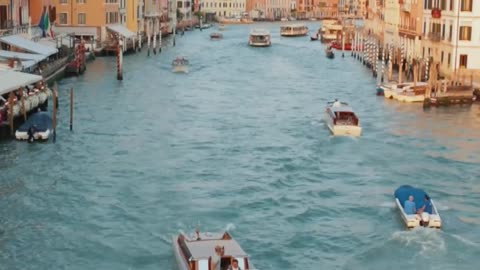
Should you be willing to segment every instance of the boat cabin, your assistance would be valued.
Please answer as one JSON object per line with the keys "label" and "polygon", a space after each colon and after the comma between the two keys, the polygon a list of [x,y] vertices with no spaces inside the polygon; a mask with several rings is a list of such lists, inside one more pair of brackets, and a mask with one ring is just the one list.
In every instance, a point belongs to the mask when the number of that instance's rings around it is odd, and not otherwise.
{"label": "boat cabin", "polygon": [[223,255],[221,258],[221,270],[227,270],[235,258],[238,262],[238,266],[244,270],[249,270],[249,263],[248,256],[234,239],[226,232],[224,233],[200,233],[192,239],[189,238],[183,234],[180,234],[177,239],[177,242],[181,259],[184,261],[188,268],[184,269],[193,270],[213,270],[211,260],[215,253],[215,247],[220,246],[223,251]]}
{"label": "boat cabin", "polygon": [[265,44],[270,42],[270,35],[268,31],[264,30],[255,30],[251,31],[249,39],[250,39],[250,42],[257,43],[265,43]]}
{"label": "boat cabin", "polygon": [[358,126],[359,124],[359,120],[358,118],[353,111],[348,105],[347,103],[341,103],[341,106],[334,106],[334,105],[327,107],[327,112],[329,115],[333,120],[333,124],[336,125],[343,125]]}
{"label": "boat cabin", "polygon": [[190,64],[188,63],[190,62],[186,59],[182,57],[177,57],[176,59],[172,61],[172,65],[175,66],[182,66]]}

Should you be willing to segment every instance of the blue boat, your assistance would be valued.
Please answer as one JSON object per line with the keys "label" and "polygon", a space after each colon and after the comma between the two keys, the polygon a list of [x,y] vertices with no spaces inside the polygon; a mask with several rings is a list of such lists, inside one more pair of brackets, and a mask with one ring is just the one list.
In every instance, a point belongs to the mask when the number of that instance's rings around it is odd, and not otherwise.
{"label": "blue boat", "polygon": [[[413,228],[421,226],[425,227],[436,228],[441,228],[441,219],[433,200],[432,200],[424,190],[407,185],[403,185],[396,189],[394,193],[396,204],[399,210],[400,210],[401,216],[408,229]],[[411,213],[407,214],[404,209],[405,203],[410,198],[408,197],[413,196],[413,201],[415,204],[415,210],[418,213]],[[425,204],[432,206],[419,212],[418,210],[425,206]]]}
{"label": "blue boat", "polygon": [[26,122],[21,125],[16,132],[15,136],[17,140],[27,140],[28,142],[32,142],[35,140],[43,141],[41,140],[48,140],[52,127],[52,119],[48,112],[38,112],[33,114],[28,118]]}
{"label": "blue boat", "polygon": [[376,95],[379,96],[384,96],[384,90],[381,86],[377,86],[376,91]]}

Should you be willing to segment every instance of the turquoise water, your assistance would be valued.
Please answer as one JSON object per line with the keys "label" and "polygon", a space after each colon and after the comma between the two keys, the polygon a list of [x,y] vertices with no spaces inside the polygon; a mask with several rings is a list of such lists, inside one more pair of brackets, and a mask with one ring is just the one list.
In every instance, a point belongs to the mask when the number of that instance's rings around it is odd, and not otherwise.
{"label": "turquoise water", "polygon": [[[176,47],[165,48],[160,55],[147,57],[146,51],[125,57],[124,82],[115,81],[115,58],[97,58],[82,77],[65,79],[59,82],[60,98],[59,124],[56,143],[34,144],[13,141],[0,143],[0,269],[176,269],[171,243],[172,237],[180,231],[191,232],[197,224],[204,231],[229,230],[248,253],[258,269],[455,269],[475,269],[480,262],[480,166],[480,111],[478,106],[441,108],[424,111],[420,105],[400,104],[375,96],[375,81],[365,68],[351,57],[327,59],[319,42],[310,42],[308,38],[279,38],[279,24],[264,24],[272,32],[273,46],[269,48],[250,48],[246,44],[250,26],[228,26],[221,41],[210,41],[208,35],[212,30],[188,32],[177,40]],[[436,201],[443,219],[444,228],[440,231],[422,229],[406,232],[393,203],[393,191],[403,183],[424,187]],[[322,121],[325,103],[335,98],[349,102],[358,113],[363,130],[361,138],[333,138]],[[189,75],[170,73],[170,64],[175,55],[184,55],[192,62]],[[74,132],[68,131],[68,90],[75,87]]]}

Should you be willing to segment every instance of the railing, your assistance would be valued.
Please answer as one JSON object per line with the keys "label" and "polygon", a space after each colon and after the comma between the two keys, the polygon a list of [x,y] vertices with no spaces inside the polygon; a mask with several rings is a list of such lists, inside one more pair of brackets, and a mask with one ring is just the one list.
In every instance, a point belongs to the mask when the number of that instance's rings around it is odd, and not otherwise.
{"label": "railing", "polygon": [[416,27],[404,25],[399,25],[399,30],[401,31],[416,32],[416,30],[417,32]]}
{"label": "railing", "polygon": [[428,33],[428,39],[434,42],[440,42],[441,40],[441,33],[437,32],[432,32]]}
{"label": "railing", "polygon": [[28,24],[13,26],[9,23],[4,24],[9,26],[10,27],[0,28],[0,36],[12,35],[17,34],[28,33],[29,24],[28,26]]}

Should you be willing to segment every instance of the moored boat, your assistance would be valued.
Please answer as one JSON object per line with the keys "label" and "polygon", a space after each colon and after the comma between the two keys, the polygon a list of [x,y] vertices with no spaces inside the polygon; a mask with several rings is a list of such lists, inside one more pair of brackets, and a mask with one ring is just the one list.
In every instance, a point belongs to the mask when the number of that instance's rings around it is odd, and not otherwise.
{"label": "moored boat", "polygon": [[188,73],[188,69],[189,61],[183,57],[178,56],[175,60],[172,61],[172,71],[178,73]]}
{"label": "moored boat", "polygon": [[425,98],[425,96],[427,89],[427,85],[412,85],[408,87],[406,87],[401,91],[400,91],[393,97],[397,100],[403,102],[411,103],[416,102],[423,102]]}
{"label": "moored boat", "polygon": [[[410,82],[400,83],[395,82],[391,83],[384,83],[379,87],[383,89],[384,97],[387,99],[396,99],[397,95],[402,92],[407,91],[414,86],[414,82]],[[428,83],[424,82],[418,82],[417,81],[416,86],[421,87],[426,87]]]}
{"label": "moored boat", "polygon": [[337,100],[334,102],[328,102],[325,112],[325,119],[327,126],[333,135],[346,136],[361,136],[362,129],[359,124],[359,120],[353,110],[348,103],[340,102]]}
{"label": "moored boat", "polygon": [[201,233],[197,231],[191,236],[181,233],[177,236],[173,237],[173,247],[175,256],[179,270],[205,270],[214,269],[211,265],[215,262],[216,252],[217,248],[220,251],[216,254],[220,257],[220,269],[226,269],[236,261],[240,269],[250,270],[255,269],[249,260],[248,256],[238,243],[228,232],[218,233]]}
{"label": "moored boat", "polygon": [[36,112],[29,117],[27,121],[20,126],[15,133],[16,140],[27,140],[28,142],[32,142],[35,140],[41,141],[44,140],[48,140],[51,132],[52,126],[52,119],[48,112]]}
{"label": "moored boat", "polygon": [[281,36],[290,37],[304,36],[307,35],[308,31],[308,27],[306,25],[302,24],[295,24],[293,25],[287,25],[281,26],[280,30],[280,34]]}
{"label": "moored boat", "polygon": [[270,34],[267,30],[261,29],[254,29],[250,32],[249,37],[249,45],[255,47],[266,47],[271,45],[271,41]]}
{"label": "moored boat", "polygon": [[[441,219],[433,200],[429,197],[427,193],[421,189],[415,188],[409,185],[403,185],[395,190],[394,194],[396,205],[400,212],[402,218],[407,228],[413,228],[421,226],[425,227],[436,228],[441,228],[442,224]],[[405,202],[410,198],[408,197],[413,196],[411,201],[415,204],[414,211],[417,213],[407,213],[405,209]],[[408,212],[412,209],[407,209]]]}
{"label": "moored boat", "polygon": [[344,27],[335,20],[325,20],[322,22],[322,26],[319,31],[320,35],[320,41],[323,43],[328,43],[337,40],[337,34],[342,32]]}
{"label": "moored boat", "polygon": [[210,34],[210,38],[213,40],[218,40],[223,38],[223,34],[215,32]]}

